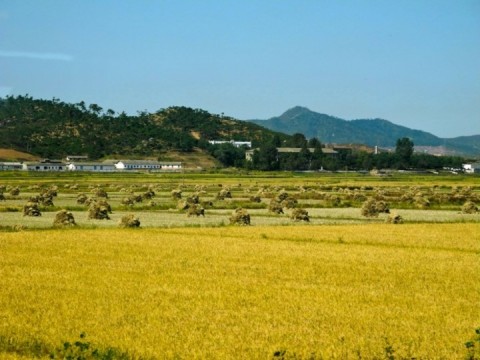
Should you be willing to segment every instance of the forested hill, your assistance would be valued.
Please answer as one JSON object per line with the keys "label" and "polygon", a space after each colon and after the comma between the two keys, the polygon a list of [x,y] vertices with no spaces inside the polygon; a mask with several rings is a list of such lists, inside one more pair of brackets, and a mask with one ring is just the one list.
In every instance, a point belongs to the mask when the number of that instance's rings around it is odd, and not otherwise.
{"label": "forested hill", "polygon": [[46,158],[60,158],[66,155],[86,154],[92,159],[114,155],[157,156],[163,152],[171,150],[190,151],[195,147],[208,148],[208,140],[244,140],[253,141],[254,145],[269,141],[275,136],[285,139],[287,135],[276,133],[254,124],[218,115],[211,114],[203,110],[184,107],[171,107],[152,113],[142,112],[135,116],[130,116],[124,113],[117,114],[111,109],[104,111],[99,105],[93,104],[87,106],[84,102],[69,104],[56,99],[49,100],[35,99],[28,96],[12,96],[0,99],[0,148],[9,148],[26,152]]}
{"label": "forested hill", "polygon": [[280,116],[271,118],[267,120],[250,120],[254,123],[273,130],[289,134],[302,133],[308,138],[316,137],[324,143],[335,143],[342,144],[354,143],[385,147],[394,147],[397,139],[405,137],[410,138],[416,146],[433,147],[444,147],[447,152],[471,155],[480,155],[480,136],[466,136],[457,138],[445,139],[437,137],[429,133],[400,126],[383,119],[363,119],[350,121],[312,111],[304,107],[297,106],[287,111]]}

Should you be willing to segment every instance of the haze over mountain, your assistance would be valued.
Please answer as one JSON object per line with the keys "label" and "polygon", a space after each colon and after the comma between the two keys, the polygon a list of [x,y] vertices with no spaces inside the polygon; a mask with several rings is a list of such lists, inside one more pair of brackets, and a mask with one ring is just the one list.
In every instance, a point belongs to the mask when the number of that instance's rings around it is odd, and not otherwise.
{"label": "haze over mountain", "polygon": [[308,138],[317,137],[322,143],[353,144],[363,144],[382,147],[394,147],[398,138],[409,137],[418,149],[428,152],[473,155],[480,155],[480,135],[465,136],[453,138],[441,138],[427,132],[404,127],[383,119],[366,119],[348,120],[312,111],[305,107],[297,106],[286,111],[282,115],[265,120],[249,120],[249,121],[275,131],[282,132],[287,134],[302,133]]}

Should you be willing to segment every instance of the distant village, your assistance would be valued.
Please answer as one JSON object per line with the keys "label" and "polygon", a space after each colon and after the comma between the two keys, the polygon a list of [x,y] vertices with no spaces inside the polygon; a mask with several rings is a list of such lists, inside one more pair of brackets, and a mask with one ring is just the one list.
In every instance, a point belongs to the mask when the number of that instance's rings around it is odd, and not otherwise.
{"label": "distant village", "polygon": [[100,172],[133,171],[168,171],[173,172],[182,170],[182,162],[157,161],[149,160],[107,160],[100,162],[94,162],[88,161],[88,156],[68,156],[63,160],[56,160],[46,159],[36,162],[0,162],[0,170],[12,170],[35,171],[77,171]]}
{"label": "distant village", "polygon": [[[88,156],[78,155],[71,155],[62,160],[45,159],[38,161],[12,162],[0,162],[0,170],[13,170],[39,172],[52,171],[63,172],[61,171],[110,172],[135,171],[160,172],[178,172],[183,170],[183,166],[182,162],[145,160],[119,160],[89,161]],[[250,162],[256,149],[252,149],[252,143],[249,141],[238,141],[210,140],[209,143],[215,145],[229,143],[236,147],[243,147],[249,150],[245,150],[245,159]],[[354,147],[345,145],[338,145],[334,146],[330,145],[321,149],[325,156],[336,157],[340,151],[352,151]],[[460,171],[466,173],[480,173],[480,163],[474,163],[472,164],[463,164],[462,169],[447,169],[445,170]],[[277,147],[278,154],[299,153],[302,148],[282,147]],[[391,149],[380,149],[374,146],[370,151],[375,154],[382,152],[391,152]],[[314,148],[308,148],[313,154]]]}

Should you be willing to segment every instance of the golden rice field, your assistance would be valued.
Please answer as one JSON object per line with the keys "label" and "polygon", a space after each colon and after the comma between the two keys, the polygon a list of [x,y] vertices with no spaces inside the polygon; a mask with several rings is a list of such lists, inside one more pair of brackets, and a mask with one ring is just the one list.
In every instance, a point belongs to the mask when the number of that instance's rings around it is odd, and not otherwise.
{"label": "golden rice field", "polygon": [[319,359],[463,359],[467,354],[465,344],[480,326],[480,223],[470,222],[441,224],[426,223],[393,225],[378,223],[346,225],[321,225],[177,228],[120,229],[116,228],[43,230],[0,233],[0,359],[46,358],[66,341],[75,341],[83,331],[87,334],[87,340],[97,349],[115,348],[133,358],[176,359],[270,359],[274,358]]}

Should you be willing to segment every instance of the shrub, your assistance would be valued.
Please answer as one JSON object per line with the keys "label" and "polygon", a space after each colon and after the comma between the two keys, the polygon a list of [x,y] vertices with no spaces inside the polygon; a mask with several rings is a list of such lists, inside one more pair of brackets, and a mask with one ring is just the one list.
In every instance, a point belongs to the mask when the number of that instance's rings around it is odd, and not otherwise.
{"label": "shrub", "polygon": [[4,192],[0,192],[0,201],[6,201],[6,199],[3,193]]}
{"label": "shrub", "polygon": [[81,332],[80,339],[74,342],[63,342],[62,346],[54,350],[50,355],[50,359],[56,359],[85,360],[89,359],[90,360],[96,359],[101,360],[129,360],[134,358],[127,353],[111,347],[103,349],[93,345],[85,339],[87,334]]}
{"label": "shrub", "polygon": [[76,225],[74,217],[72,213],[66,210],[62,210],[58,212],[57,211],[53,224],[55,226],[74,226]]}
{"label": "shrub", "polygon": [[243,225],[250,225],[250,216],[246,210],[242,208],[237,208],[232,214],[232,215],[229,220],[230,220],[230,224]]}
{"label": "shrub", "polygon": [[297,208],[293,210],[290,216],[291,219],[295,221],[304,221],[309,222],[309,217],[308,213],[305,209]]}
{"label": "shrub", "polygon": [[27,202],[27,203],[23,208],[23,216],[41,216],[41,213],[38,207],[38,203],[34,202]]}
{"label": "shrub", "polygon": [[473,214],[479,212],[479,210],[475,203],[474,203],[471,201],[467,201],[462,207],[462,213],[467,214]]}
{"label": "shrub", "polygon": [[18,196],[20,194],[20,190],[19,187],[15,187],[11,189],[10,188],[9,194],[10,192],[10,195],[14,196]]}
{"label": "shrub", "polygon": [[468,341],[464,344],[467,350],[467,354],[464,359],[471,360],[476,360],[480,359],[480,328],[475,329],[475,335]]}
{"label": "shrub", "polygon": [[130,228],[136,228],[140,227],[140,222],[138,218],[133,214],[127,214],[129,215],[124,215],[119,222],[119,226],[121,227]]}

